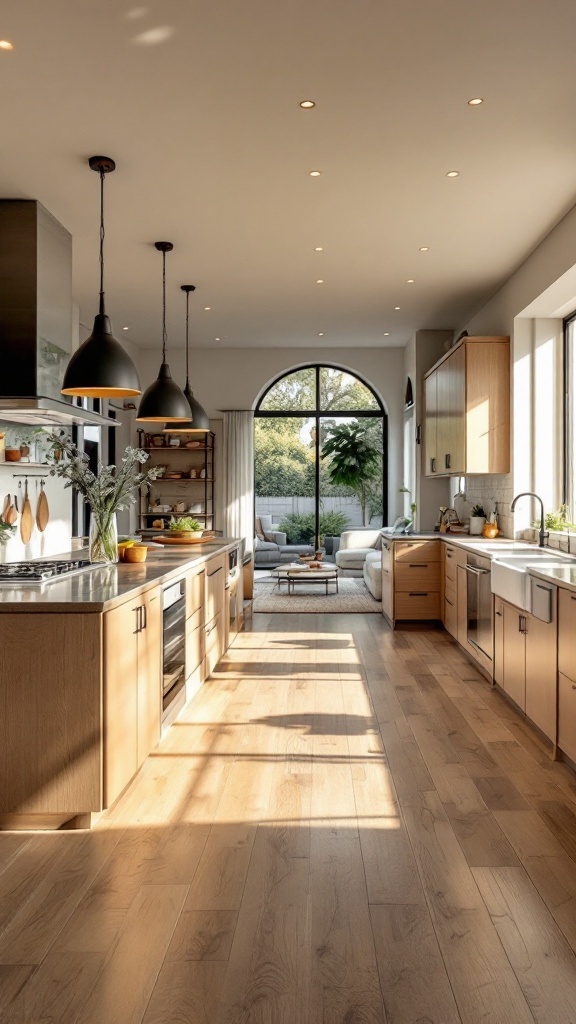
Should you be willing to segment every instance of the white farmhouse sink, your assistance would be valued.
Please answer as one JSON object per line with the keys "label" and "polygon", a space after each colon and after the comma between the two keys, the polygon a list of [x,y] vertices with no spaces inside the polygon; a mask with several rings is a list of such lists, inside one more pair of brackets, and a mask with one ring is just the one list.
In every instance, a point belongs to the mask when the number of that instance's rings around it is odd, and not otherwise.
{"label": "white farmhouse sink", "polygon": [[491,565],[491,589],[493,593],[514,605],[526,611],[531,611],[531,593],[529,569],[534,568],[541,570],[576,563],[576,558],[559,553],[552,553],[550,549],[538,548],[531,552],[521,551],[505,553],[501,558],[493,558]]}

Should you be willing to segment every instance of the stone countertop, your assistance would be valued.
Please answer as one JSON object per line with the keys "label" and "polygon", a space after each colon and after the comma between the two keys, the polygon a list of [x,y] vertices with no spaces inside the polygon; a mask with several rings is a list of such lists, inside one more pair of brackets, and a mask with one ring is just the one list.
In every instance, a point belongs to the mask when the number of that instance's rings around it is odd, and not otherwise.
{"label": "stone countertop", "polygon": [[468,550],[492,559],[509,551],[529,551],[534,549],[536,545],[521,541],[516,541],[509,538],[495,538],[491,539],[480,536],[472,536],[460,533],[444,533],[429,531],[408,533],[404,534],[383,530],[382,534],[388,541],[406,541],[424,539],[442,541]]}
{"label": "stone countertop", "polygon": [[[111,566],[99,567],[60,581],[40,585],[0,586],[0,612],[87,613],[103,612],[121,604],[130,597],[143,593],[158,584],[165,584],[182,577],[192,568],[213,556],[227,551],[240,543],[237,539],[221,538],[209,543],[169,549],[149,548],[146,563],[120,563]],[[63,559],[87,557],[87,551],[76,551],[58,556]]]}

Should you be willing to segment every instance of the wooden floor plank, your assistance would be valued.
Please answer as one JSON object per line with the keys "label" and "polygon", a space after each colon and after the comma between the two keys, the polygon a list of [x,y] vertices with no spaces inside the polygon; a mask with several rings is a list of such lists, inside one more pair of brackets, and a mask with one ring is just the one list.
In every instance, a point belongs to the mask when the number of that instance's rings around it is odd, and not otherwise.
{"label": "wooden floor plank", "polygon": [[576,933],[576,784],[569,768],[554,763],[514,709],[492,689],[441,629],[393,631],[376,615],[257,615],[114,806],[104,814],[91,834],[0,835],[0,962],[0,1019],[8,1024],[167,1024],[522,1024],[568,1022],[574,1001]]}
{"label": "wooden floor plank", "polygon": [[159,886],[147,885],[141,887],[120,930],[117,941],[104,960],[96,981],[75,1020],[75,1024],[140,1024],[151,995],[183,905],[187,890],[185,886]]}
{"label": "wooden floor plank", "polygon": [[496,929],[535,1019],[541,1024],[573,1024],[576,1014],[576,957],[522,869],[512,868],[482,868],[474,870],[474,875]]}
{"label": "wooden floor plank", "polygon": [[371,918],[375,941],[382,991],[388,1024],[459,1024],[460,1018],[444,965],[428,909],[424,906],[409,905],[371,907]]}
{"label": "wooden floor plank", "polygon": [[507,1018],[518,1024],[530,1024],[532,1016],[512,969],[503,952],[497,933],[490,919],[477,887],[437,794],[425,793],[404,808],[407,822],[445,964],[460,1013],[465,1024],[480,1024],[489,1021],[496,1023],[502,1020],[502,1007],[506,1007]]}

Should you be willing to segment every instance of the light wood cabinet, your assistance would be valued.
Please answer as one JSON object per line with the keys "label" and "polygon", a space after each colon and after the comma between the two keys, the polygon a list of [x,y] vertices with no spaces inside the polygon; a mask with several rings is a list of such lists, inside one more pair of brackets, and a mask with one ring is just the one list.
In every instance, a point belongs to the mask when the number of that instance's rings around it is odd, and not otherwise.
{"label": "light wood cabinet", "polygon": [[205,618],[206,568],[204,564],[191,571],[187,578],[186,591],[187,609],[186,632],[186,681],[187,699],[191,698],[194,692],[202,685],[206,678],[205,655]]}
{"label": "light wood cabinet", "polygon": [[226,557],[222,555],[210,559],[206,565],[205,592],[205,669],[207,677],[213,671],[224,653],[226,640],[225,610]]}
{"label": "light wood cabinet", "polygon": [[556,722],[557,704],[556,683],[557,661],[557,619],[555,598],[553,602],[552,622],[546,623],[496,597],[495,599],[494,662],[494,679],[534,724],[552,741],[556,743]]}
{"label": "light wood cabinet", "polygon": [[440,541],[415,539],[390,542],[385,542],[387,546],[383,551],[383,613],[392,624],[397,620],[439,620],[442,615],[441,586],[442,570]]}
{"label": "light wood cabinet", "polygon": [[558,746],[571,760],[576,762],[576,594],[568,590],[560,588],[558,594]]}
{"label": "light wood cabinet", "polygon": [[104,806],[109,806],[123,790],[146,757],[159,741],[161,716],[161,642],[162,616],[160,588],[156,588],[105,613],[104,620]]}
{"label": "light wood cabinet", "polygon": [[139,766],[159,742],[161,729],[162,631],[162,612],[160,587],[142,596],[141,628],[137,636],[138,706],[137,735],[137,757]]}
{"label": "light wood cabinet", "polygon": [[558,679],[558,746],[572,761],[576,762],[576,682],[571,678],[559,672]]}
{"label": "light wood cabinet", "polygon": [[0,750],[0,813],[3,827],[12,827],[6,815],[62,815],[61,822],[80,812],[99,811],[102,805],[101,668],[102,620],[100,614],[66,613],[5,613],[0,614],[0,648],[2,652],[2,684],[0,688],[0,720],[2,724]]}
{"label": "light wood cabinet", "polygon": [[463,339],[430,370],[425,379],[425,471],[427,476],[477,474],[502,474],[510,471],[510,353],[508,337],[469,337]]}

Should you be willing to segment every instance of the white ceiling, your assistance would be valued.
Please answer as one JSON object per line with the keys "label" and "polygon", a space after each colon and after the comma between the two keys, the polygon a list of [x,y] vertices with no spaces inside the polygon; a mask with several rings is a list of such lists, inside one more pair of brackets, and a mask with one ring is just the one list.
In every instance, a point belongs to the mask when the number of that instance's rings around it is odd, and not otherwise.
{"label": "white ceiling", "polygon": [[[151,243],[162,238],[175,243],[167,262],[170,345],[183,344],[184,299],[179,284],[197,284],[191,303],[193,343],[197,346],[400,346],[418,328],[457,328],[491,295],[576,201],[576,6],[573,0],[328,0],[144,0],[140,6],[109,0],[2,0],[0,36],[14,43],[13,52],[0,51],[1,129],[0,196],[39,199],[74,236],[74,290],[84,324],[91,324],[97,301],[98,181],[85,162],[95,152],[114,157],[118,169],[106,182],[107,302],[116,335],[146,347],[159,345],[162,259]],[[299,100],[316,100],[313,111],[302,111]],[[479,108],[466,105],[476,95],[486,100]]]}

